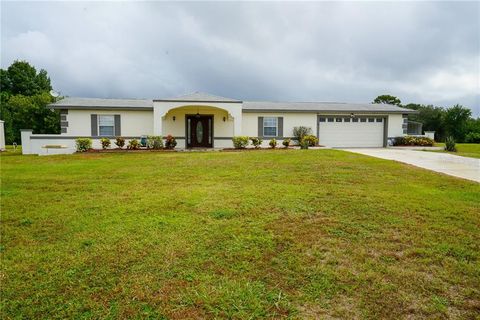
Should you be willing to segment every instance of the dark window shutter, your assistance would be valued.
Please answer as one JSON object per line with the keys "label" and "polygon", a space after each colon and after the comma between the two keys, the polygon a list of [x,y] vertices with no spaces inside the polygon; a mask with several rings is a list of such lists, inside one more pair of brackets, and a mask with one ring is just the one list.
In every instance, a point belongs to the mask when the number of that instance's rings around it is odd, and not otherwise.
{"label": "dark window shutter", "polygon": [[265,118],[261,117],[258,117],[258,137],[263,137],[263,119]]}
{"label": "dark window shutter", "polygon": [[283,117],[278,117],[278,129],[277,136],[279,137],[283,137]]}
{"label": "dark window shutter", "polygon": [[115,115],[114,117],[115,133],[114,131],[115,136],[121,136],[121,126],[120,115]]}
{"label": "dark window shutter", "polygon": [[91,136],[98,136],[98,126],[97,115],[95,114],[91,114]]}

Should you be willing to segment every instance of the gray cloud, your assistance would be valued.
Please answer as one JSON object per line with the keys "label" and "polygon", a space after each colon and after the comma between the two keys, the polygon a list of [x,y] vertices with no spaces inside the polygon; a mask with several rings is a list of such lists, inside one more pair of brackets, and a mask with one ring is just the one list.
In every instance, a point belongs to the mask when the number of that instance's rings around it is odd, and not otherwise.
{"label": "gray cloud", "polygon": [[247,100],[351,101],[368,102],[379,94],[390,93],[399,96],[403,102],[416,102],[447,106],[460,103],[470,107],[476,115],[480,115],[480,3],[419,2],[415,3],[364,3],[358,2],[320,3],[236,3],[94,2],[54,2],[40,3],[2,2],[1,41],[2,49],[1,64],[4,69],[15,59],[24,59],[49,72],[55,88],[64,95],[98,97],[143,97],[150,98],[172,96],[197,90]]}

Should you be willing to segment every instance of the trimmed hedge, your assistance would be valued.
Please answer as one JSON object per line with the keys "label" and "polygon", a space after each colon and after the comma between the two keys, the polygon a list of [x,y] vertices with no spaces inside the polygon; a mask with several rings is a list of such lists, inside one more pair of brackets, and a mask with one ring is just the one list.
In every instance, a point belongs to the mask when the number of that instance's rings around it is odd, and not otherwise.
{"label": "trimmed hedge", "polygon": [[394,146],[433,146],[434,144],[434,140],[430,138],[426,137],[405,136],[403,137],[398,137],[394,138],[393,143]]}

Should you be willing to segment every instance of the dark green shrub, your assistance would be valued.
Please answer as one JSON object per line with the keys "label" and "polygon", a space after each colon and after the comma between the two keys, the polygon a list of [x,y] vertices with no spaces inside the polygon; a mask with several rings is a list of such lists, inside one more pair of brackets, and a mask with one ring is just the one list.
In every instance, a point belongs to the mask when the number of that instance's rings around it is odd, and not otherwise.
{"label": "dark green shrub", "polygon": [[269,142],[270,147],[274,149],[275,147],[276,149],[277,144],[277,140],[275,139],[271,139]]}
{"label": "dark green shrub", "polygon": [[313,147],[311,146],[316,146],[318,143],[318,138],[316,136],[312,135],[307,135],[303,137],[302,141],[308,144],[308,146]]}
{"label": "dark green shrub", "polygon": [[455,152],[457,151],[456,147],[456,143],[453,137],[451,136],[450,136],[446,138],[445,143],[445,148],[444,148],[446,151]]}
{"label": "dark green shrub", "polygon": [[106,138],[101,138],[101,139],[100,142],[101,140],[102,149],[106,149],[110,147],[111,143],[110,139],[105,137]]}
{"label": "dark green shrub", "polygon": [[176,147],[177,143],[176,139],[175,137],[171,135],[167,135],[167,137],[165,139],[165,148],[168,149],[172,150]]}
{"label": "dark green shrub", "polygon": [[287,138],[283,140],[282,143],[285,148],[288,148],[290,144],[291,140],[290,138]]}
{"label": "dark green shrub", "polygon": [[307,141],[303,140],[300,142],[300,148],[303,149],[308,149],[309,147],[309,143]]}
{"label": "dark green shrub", "polygon": [[232,140],[233,144],[236,149],[243,149],[247,147],[249,142],[249,137],[247,136],[236,136],[232,138]]}
{"label": "dark green shrub", "polygon": [[480,132],[471,132],[467,134],[465,138],[465,142],[470,143],[480,143]]}
{"label": "dark green shrub", "polygon": [[130,140],[128,144],[127,149],[131,150],[135,150],[139,149],[140,145],[140,142],[136,139],[131,139],[133,140]]}
{"label": "dark green shrub", "polygon": [[78,138],[74,141],[76,141],[76,148],[77,152],[83,152],[87,151],[92,148],[92,140],[89,138]]}
{"label": "dark green shrub", "polygon": [[302,140],[305,136],[313,134],[312,133],[312,129],[308,127],[302,126],[298,126],[300,127],[294,127],[293,130],[293,135],[295,140],[300,144]]}
{"label": "dark green shrub", "polygon": [[147,146],[148,148],[157,150],[159,149],[163,149],[163,140],[161,136],[148,136],[147,141]]}
{"label": "dark green shrub", "polygon": [[262,144],[263,140],[257,137],[250,137],[250,141],[251,139],[252,144],[256,149],[260,148],[261,144]]}
{"label": "dark green shrub", "polygon": [[125,139],[121,137],[116,137],[115,145],[117,145],[120,149],[124,147],[125,145]]}

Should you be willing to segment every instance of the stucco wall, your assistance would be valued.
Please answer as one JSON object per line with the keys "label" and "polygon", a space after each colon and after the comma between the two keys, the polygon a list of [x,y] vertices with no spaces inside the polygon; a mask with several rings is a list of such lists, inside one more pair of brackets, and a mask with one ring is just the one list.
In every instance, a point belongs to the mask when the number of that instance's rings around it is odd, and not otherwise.
{"label": "stucco wall", "polygon": [[402,126],[403,124],[403,118],[402,114],[392,114],[388,116],[388,137],[397,137],[402,136],[404,135]]}
{"label": "stucco wall", "polygon": [[283,117],[283,137],[293,137],[293,128],[297,126],[304,126],[312,128],[312,133],[316,136],[316,113],[249,113],[243,113],[243,122],[242,135],[258,137],[258,117]]}
{"label": "stucco wall", "polygon": [[91,136],[91,114],[106,115],[113,115],[117,114],[120,115],[121,127],[121,136],[132,136],[153,135],[153,111],[107,110],[74,110],[70,109],[66,115],[66,121],[68,121],[67,133],[63,133],[62,135],[69,136]]}

